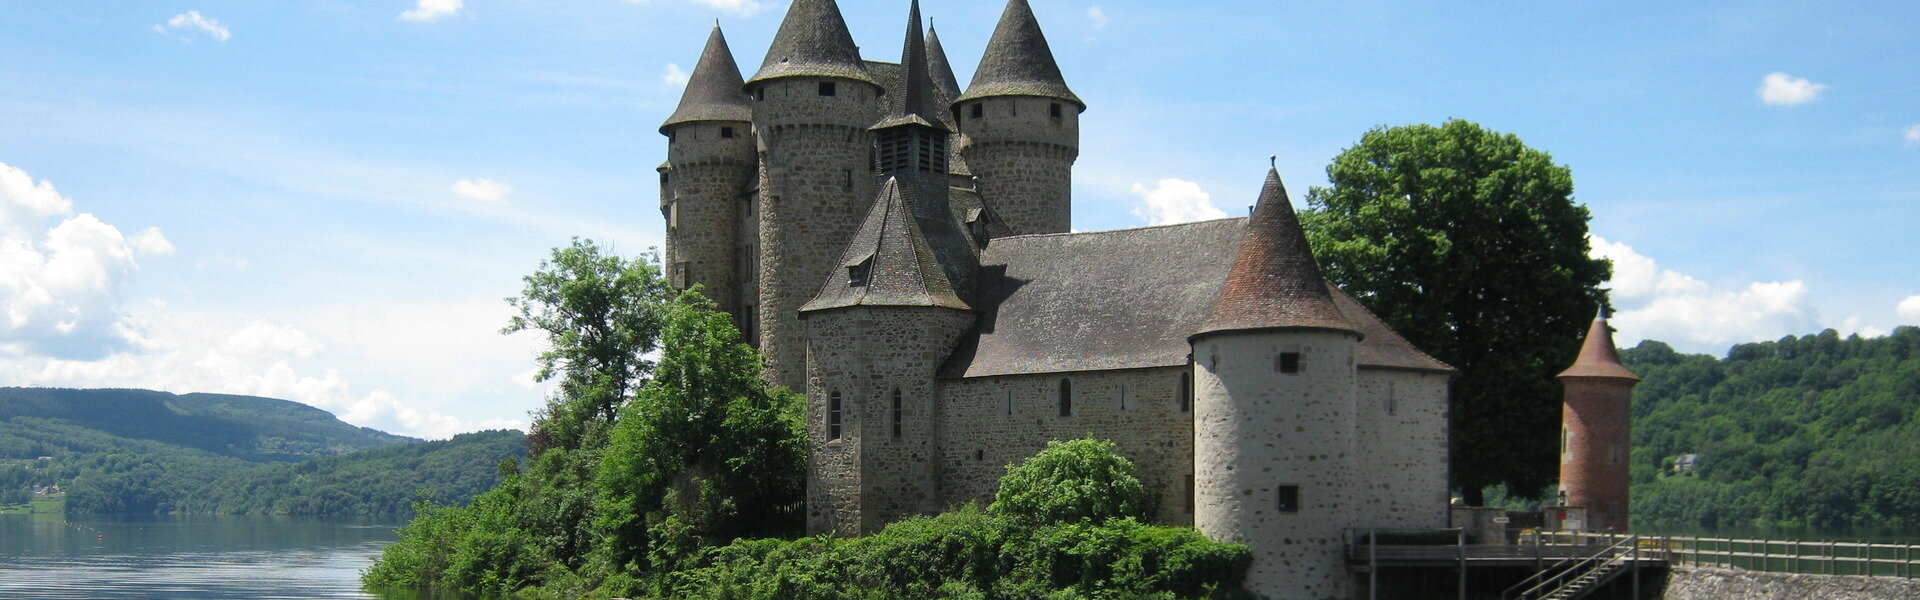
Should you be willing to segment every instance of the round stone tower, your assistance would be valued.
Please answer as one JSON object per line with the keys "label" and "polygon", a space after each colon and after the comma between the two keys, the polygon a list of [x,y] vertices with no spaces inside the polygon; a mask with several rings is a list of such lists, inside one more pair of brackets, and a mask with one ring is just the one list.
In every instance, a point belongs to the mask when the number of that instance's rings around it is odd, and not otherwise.
{"label": "round stone tower", "polygon": [[1590,327],[1580,353],[1573,365],[1557,376],[1564,390],[1560,484],[1568,506],[1587,507],[1590,530],[1628,532],[1630,523],[1631,392],[1640,379],[1621,363],[1609,329],[1603,317],[1596,317]]}
{"label": "round stone tower", "polygon": [[742,90],[741,76],[720,29],[716,24],[677,109],[659,130],[669,138],[667,164],[660,169],[664,218],[668,225],[665,263],[671,283],[682,289],[703,285],[709,298],[722,310],[739,318],[741,311],[740,285],[745,274],[740,272],[740,220],[744,217],[746,196],[756,182],[756,153],[752,137],[751,108]]}
{"label": "round stone tower", "polygon": [[1351,520],[1349,501],[1355,438],[1355,350],[1361,335],[1337,307],[1318,268],[1276,171],[1270,171],[1225,285],[1207,322],[1190,338],[1195,367],[1194,459],[1196,528],[1213,540],[1248,544],[1255,552],[1246,586],[1263,597],[1292,600],[1348,598],[1355,587],[1341,560],[1344,530]]}
{"label": "round stone tower", "polygon": [[969,87],[953,104],[954,116],[962,134],[961,155],[974,177],[980,194],[1013,235],[1068,232],[1071,225],[1071,170],[1079,151],[1079,116],[1086,106],[1067,86],[1027,0],[1010,0]]}
{"label": "round stone tower", "polygon": [[766,356],[770,381],[804,392],[807,330],[797,315],[836,263],[874,196],[869,128],[879,120],[883,89],[867,71],[834,0],[794,0],[758,73],[746,83],[765,171],[759,198],[761,261],[759,280],[761,350]]}

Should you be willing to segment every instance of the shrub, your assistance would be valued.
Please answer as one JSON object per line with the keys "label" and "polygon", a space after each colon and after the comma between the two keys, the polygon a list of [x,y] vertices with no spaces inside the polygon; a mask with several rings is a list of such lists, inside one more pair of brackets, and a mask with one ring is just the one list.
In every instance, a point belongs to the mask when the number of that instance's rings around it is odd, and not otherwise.
{"label": "shrub", "polygon": [[1050,443],[1043,451],[1018,466],[1009,466],[1008,474],[1002,478],[994,503],[989,507],[990,511],[1031,525],[1082,522],[1098,524],[1117,518],[1146,518],[1151,508],[1147,491],[1136,475],[1135,466],[1117,451],[1113,442],[1089,439]]}

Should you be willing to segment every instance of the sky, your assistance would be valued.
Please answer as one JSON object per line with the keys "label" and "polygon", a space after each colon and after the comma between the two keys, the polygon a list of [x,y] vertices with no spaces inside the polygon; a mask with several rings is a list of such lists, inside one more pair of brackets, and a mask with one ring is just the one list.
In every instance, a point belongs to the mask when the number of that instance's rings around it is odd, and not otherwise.
{"label": "sky", "polygon": [[[748,75],[758,66],[786,4],[753,0],[135,0],[108,2],[0,0],[0,385],[142,388],[250,394],[299,400],[363,425],[423,438],[526,424],[548,388],[532,379],[538,337],[499,334],[511,312],[504,302],[549,251],[579,235],[633,256],[664,243],[655,176],[666,146],[658,132],[716,19]],[[1074,185],[1074,228],[1099,230],[1245,214],[1274,155],[1297,204],[1324,179],[1325,164],[1370,128],[1463,118],[1518,136],[1574,171],[1577,200],[1591,209],[1594,253],[1615,260],[1613,323],[1623,346],[1654,338],[1691,352],[1722,353],[1732,344],[1826,330],[1873,337],[1920,319],[1920,7],[1913,2],[1492,2],[1031,0],[1071,86],[1088,103]],[[923,4],[966,83],[1004,2],[927,0]],[[869,59],[898,60],[906,0],[842,0],[850,28]]]}

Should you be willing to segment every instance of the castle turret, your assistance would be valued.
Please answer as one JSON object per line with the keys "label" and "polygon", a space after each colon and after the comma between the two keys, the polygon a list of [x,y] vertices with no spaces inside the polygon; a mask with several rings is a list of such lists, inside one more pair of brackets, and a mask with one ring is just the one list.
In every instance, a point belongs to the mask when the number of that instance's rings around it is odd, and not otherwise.
{"label": "castle turret", "polygon": [[1194,460],[1196,529],[1214,540],[1248,544],[1255,554],[1247,578],[1247,589],[1268,598],[1304,599],[1347,598],[1355,587],[1341,560],[1344,532],[1353,514],[1349,501],[1355,438],[1355,350],[1361,334],[1337,307],[1322,276],[1276,170],[1270,171],[1223,288],[1207,320],[1190,339],[1195,367]]}
{"label": "castle turret", "polygon": [[762,352],[767,356],[769,380],[801,391],[805,388],[806,329],[797,317],[798,310],[812,295],[823,278],[840,267],[835,261],[874,196],[870,155],[873,143],[868,128],[878,120],[882,88],[867,71],[834,0],[794,0],[758,73],[744,86],[752,100],[754,124],[760,144],[764,172],[759,197],[761,261],[758,281]]}
{"label": "castle turret", "polygon": [[964,163],[973,172],[980,195],[1013,234],[1061,233],[1071,230],[1071,169],[1078,156],[1079,137],[1078,118],[1086,106],[1067,86],[1027,0],[1010,0],[969,87],[953,106],[955,118],[965,139],[962,143]]}
{"label": "castle turret", "polygon": [[1629,498],[1631,443],[1631,392],[1640,379],[1621,363],[1605,318],[1596,317],[1590,327],[1579,355],[1571,367],[1558,375],[1564,391],[1560,484],[1568,505],[1588,508],[1588,529],[1618,532],[1628,532],[1630,509]]}
{"label": "castle turret", "polygon": [[808,475],[808,531],[854,536],[876,532],[891,521],[944,508],[939,475],[939,408],[936,372],[959,337],[973,325],[974,312],[957,294],[914,211],[916,189],[889,178],[864,221],[802,315],[807,329],[809,464]]}
{"label": "castle turret", "polygon": [[749,251],[739,238],[749,192],[755,184],[757,168],[749,101],[742,91],[741,75],[720,28],[716,25],[690,78],[678,108],[659,129],[669,139],[667,164],[661,167],[662,211],[667,223],[666,265],[671,283],[684,290],[699,284],[720,309],[744,319],[740,293],[742,253]]}
{"label": "castle turret", "polygon": [[875,156],[880,177],[896,179],[912,200],[910,208],[949,278],[959,290],[971,290],[977,265],[977,257],[950,205],[949,176],[949,152],[951,132],[945,122],[948,104],[941,99],[920,25],[919,1],[912,0],[901,64],[903,71],[900,87],[893,95],[889,114],[872,128],[876,142]]}

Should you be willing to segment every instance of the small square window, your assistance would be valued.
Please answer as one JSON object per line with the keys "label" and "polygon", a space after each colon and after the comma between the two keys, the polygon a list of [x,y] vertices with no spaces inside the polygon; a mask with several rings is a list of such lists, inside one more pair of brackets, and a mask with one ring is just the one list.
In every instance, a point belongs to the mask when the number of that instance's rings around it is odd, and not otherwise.
{"label": "small square window", "polygon": [[1049,110],[1050,118],[1059,119],[1063,117],[1063,108],[1062,104],[1056,102],[1051,104]]}
{"label": "small square window", "polygon": [[819,83],[818,88],[818,94],[821,96],[837,96],[837,86],[836,82],[824,81]]}
{"label": "small square window", "polygon": [[1278,488],[1276,500],[1276,510],[1281,513],[1298,513],[1300,508],[1299,485],[1283,485]]}
{"label": "small square window", "polygon": [[1287,374],[1296,374],[1300,372],[1301,354],[1297,352],[1283,352],[1276,358],[1276,367],[1277,371]]}
{"label": "small square window", "polygon": [[764,101],[766,96],[765,90],[764,86],[753,90],[752,94],[755,101]]}
{"label": "small square window", "polygon": [[984,104],[977,103],[970,106],[969,111],[970,118],[978,119],[984,117]]}
{"label": "small square window", "polygon": [[720,130],[720,137],[724,139],[730,139],[735,137],[735,129],[730,126],[723,126]]}
{"label": "small square window", "polygon": [[976,449],[975,459],[977,462],[984,461],[984,449]]}
{"label": "small square window", "polygon": [[872,263],[870,259],[860,263],[848,266],[848,285],[851,287],[865,287],[869,284]]}

